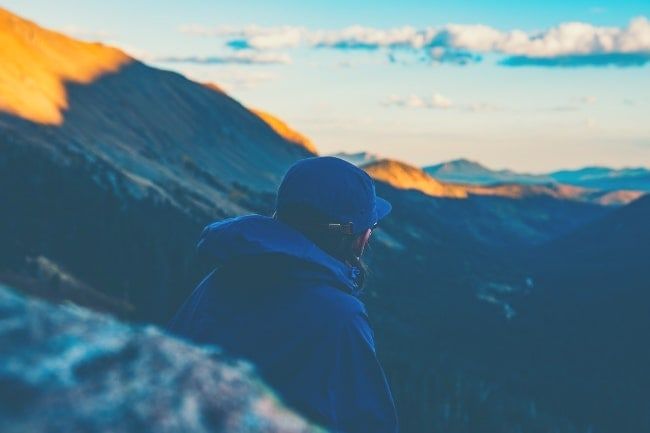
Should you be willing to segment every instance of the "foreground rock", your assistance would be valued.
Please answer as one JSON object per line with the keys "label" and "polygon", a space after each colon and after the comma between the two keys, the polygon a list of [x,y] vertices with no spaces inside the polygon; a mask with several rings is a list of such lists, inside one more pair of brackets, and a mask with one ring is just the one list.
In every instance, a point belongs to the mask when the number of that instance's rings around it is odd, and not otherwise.
{"label": "foreground rock", "polygon": [[140,328],[128,326],[110,318],[73,306],[56,306],[22,297],[0,285],[0,424],[3,433],[26,432],[197,432],[259,432],[308,433],[321,431],[284,409],[255,376],[251,367],[245,363],[230,360],[215,349],[195,347],[167,336],[153,327]]}

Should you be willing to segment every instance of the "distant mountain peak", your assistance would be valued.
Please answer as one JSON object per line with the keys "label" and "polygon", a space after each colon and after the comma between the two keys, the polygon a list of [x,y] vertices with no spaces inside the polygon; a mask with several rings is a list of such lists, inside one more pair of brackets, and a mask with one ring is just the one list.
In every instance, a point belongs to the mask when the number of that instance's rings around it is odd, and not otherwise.
{"label": "distant mountain peak", "polygon": [[553,179],[543,175],[535,175],[519,173],[509,170],[493,170],[478,162],[468,159],[462,158],[426,167],[423,169],[429,174],[437,179],[449,182],[458,183],[480,185],[484,185],[504,183],[552,183]]}
{"label": "distant mountain peak", "polygon": [[476,161],[465,158],[461,158],[453,160],[442,163],[443,166],[447,166],[468,167],[472,167],[476,168],[487,169],[488,168]]}
{"label": "distant mountain peak", "polygon": [[618,169],[595,165],[574,169],[556,171],[545,174],[535,174],[521,173],[510,170],[492,170],[477,162],[465,158],[461,158],[430,166],[424,167],[425,171],[436,179],[448,182],[475,185],[518,184],[526,185],[541,184],[545,185],[556,184],[565,184],[590,189],[621,193],[611,195],[613,202],[626,203],[633,197],[638,196],[639,191],[650,191],[650,169],[642,167],[630,167]]}
{"label": "distant mountain peak", "polygon": [[365,151],[358,152],[342,152],[331,155],[349,162],[360,167],[377,161],[384,158],[378,154],[373,153]]}
{"label": "distant mountain peak", "polygon": [[476,161],[464,158],[461,158],[448,161],[425,168],[425,170],[431,174],[453,173],[480,174],[490,173],[494,171]]}

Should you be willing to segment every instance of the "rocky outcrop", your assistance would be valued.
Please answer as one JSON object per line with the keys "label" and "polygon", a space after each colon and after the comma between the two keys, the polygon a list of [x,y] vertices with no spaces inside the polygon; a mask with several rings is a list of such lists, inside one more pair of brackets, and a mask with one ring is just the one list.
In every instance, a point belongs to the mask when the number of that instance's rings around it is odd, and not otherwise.
{"label": "rocky outcrop", "polygon": [[255,376],[253,368],[244,362],[231,360],[215,348],[193,346],[168,336],[156,328],[128,326],[108,317],[74,306],[56,306],[20,296],[0,285],[0,424],[3,433],[44,432],[119,432],[123,433],[170,432],[257,432],[310,433],[323,432],[282,407],[272,394]]}

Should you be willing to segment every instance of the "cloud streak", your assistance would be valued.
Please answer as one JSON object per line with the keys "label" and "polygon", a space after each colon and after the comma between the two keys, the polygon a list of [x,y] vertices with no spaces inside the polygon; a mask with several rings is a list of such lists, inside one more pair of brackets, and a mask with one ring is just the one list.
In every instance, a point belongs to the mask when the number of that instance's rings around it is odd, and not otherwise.
{"label": "cloud streak", "polygon": [[453,108],[453,102],[448,98],[438,93],[434,93],[429,97],[422,97],[415,95],[410,95],[406,97],[393,95],[383,102],[383,105],[388,106],[393,106],[411,108],[445,109]]}
{"label": "cloud streak", "polygon": [[435,92],[427,97],[412,94],[407,96],[403,96],[391,95],[381,103],[387,107],[397,107],[413,109],[427,109],[448,110],[453,109],[476,113],[483,113],[501,111],[501,107],[491,104],[486,103],[456,104],[449,98],[439,93]]}
{"label": "cloud streak", "polygon": [[256,52],[236,52],[231,54],[216,56],[177,56],[163,57],[155,59],[157,62],[168,63],[181,63],[203,65],[218,65],[223,64],[246,65],[250,65],[254,64],[259,65],[288,64],[292,62],[288,54],[278,53]]}
{"label": "cloud streak", "polygon": [[180,30],[187,34],[219,38],[228,47],[238,52],[275,51],[299,48],[328,49],[345,51],[364,50],[408,51],[430,63],[447,63],[465,65],[480,62],[486,54],[502,56],[499,62],[502,66],[517,67],[527,66],[552,67],[642,66],[650,62],[650,21],[644,17],[632,19],[626,27],[614,27],[596,26],[581,22],[566,22],[539,32],[527,32],[520,30],[502,31],[483,24],[470,25],[450,24],[442,26],[419,29],[410,26],[388,29],[379,29],[361,26],[354,26],[338,30],[324,31],[291,26],[271,27],[250,26],[243,28],[209,28],[197,25],[183,26]]}

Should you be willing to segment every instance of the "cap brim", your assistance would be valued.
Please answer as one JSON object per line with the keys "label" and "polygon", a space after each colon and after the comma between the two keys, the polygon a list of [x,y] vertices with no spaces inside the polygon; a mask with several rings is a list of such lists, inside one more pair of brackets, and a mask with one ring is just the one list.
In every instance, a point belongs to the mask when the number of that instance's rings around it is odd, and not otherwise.
{"label": "cap brim", "polygon": [[386,216],[391,212],[392,206],[388,201],[380,197],[376,197],[376,207],[377,217],[378,221],[382,219]]}

